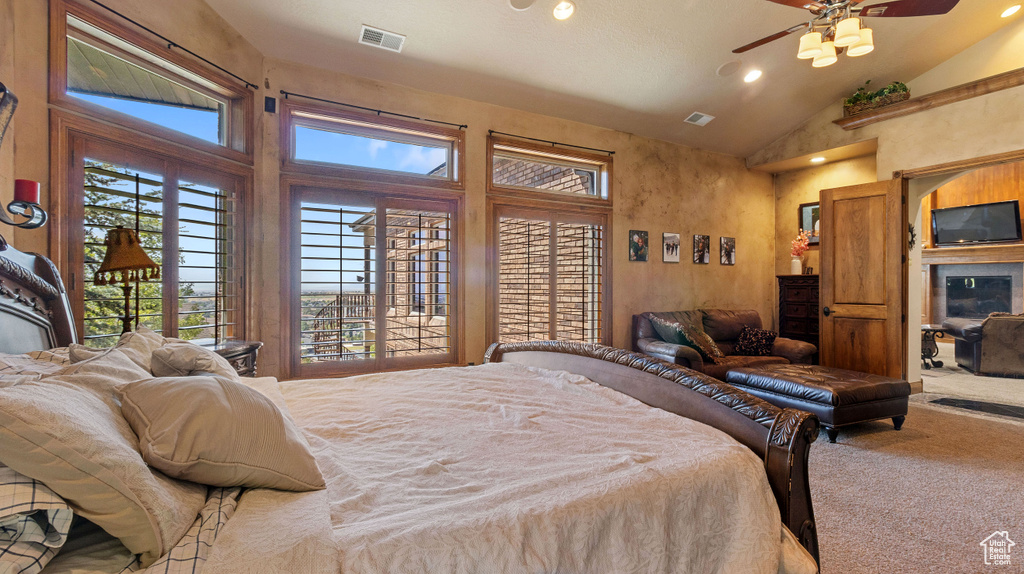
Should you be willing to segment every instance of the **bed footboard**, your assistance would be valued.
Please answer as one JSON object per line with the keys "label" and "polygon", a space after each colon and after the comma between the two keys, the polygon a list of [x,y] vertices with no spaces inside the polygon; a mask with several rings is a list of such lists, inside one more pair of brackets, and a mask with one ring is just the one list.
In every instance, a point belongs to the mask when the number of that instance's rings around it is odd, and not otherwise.
{"label": "bed footboard", "polygon": [[709,425],[725,432],[749,448],[763,460],[768,479],[778,504],[783,522],[818,562],[819,557],[816,531],[808,479],[808,455],[811,443],[817,438],[820,423],[815,415],[792,409],[783,409],[709,376],[647,356],[601,345],[556,341],[533,342],[492,344],[485,356],[485,362],[511,362],[535,367],[573,372],[602,385],[631,396],[647,404]]}

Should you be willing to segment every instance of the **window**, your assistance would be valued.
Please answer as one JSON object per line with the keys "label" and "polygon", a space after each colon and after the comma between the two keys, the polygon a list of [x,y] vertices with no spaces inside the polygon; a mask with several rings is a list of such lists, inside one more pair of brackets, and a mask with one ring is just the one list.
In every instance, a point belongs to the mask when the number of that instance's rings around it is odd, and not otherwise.
{"label": "window", "polygon": [[534,149],[527,149],[497,142],[492,142],[492,150],[491,183],[493,188],[505,188],[587,196],[602,199],[608,199],[608,170],[611,160],[607,158],[589,159],[548,152],[541,152]]}
{"label": "window", "polygon": [[604,242],[605,226],[599,217],[590,222],[565,214],[550,214],[503,208],[497,214],[498,269],[497,292],[497,341],[508,342],[554,339],[595,343],[603,342]]}
{"label": "window", "polygon": [[51,66],[54,72],[50,101],[61,106],[78,110],[135,128],[145,129],[156,135],[239,159],[238,154],[252,154],[246,145],[252,113],[252,94],[232,80],[225,80],[220,72],[202,67],[149,37],[116,25],[100,15],[74,2],[57,2],[52,25],[58,29],[51,52]]}
{"label": "window", "polygon": [[488,203],[491,219],[491,251],[497,255],[490,263],[491,280],[489,330],[492,341],[510,342],[540,340],[561,340],[608,344],[611,338],[608,292],[608,220],[611,215],[608,184],[612,158],[547,148],[491,137],[491,174]]}
{"label": "window", "polygon": [[285,170],[382,182],[461,189],[463,177],[460,158],[464,145],[464,134],[461,130],[340,110],[330,107],[285,101],[282,105],[282,129],[288,140],[285,150]]}
{"label": "window", "polygon": [[452,270],[448,266],[456,251],[450,239],[457,207],[454,201],[409,200],[386,195],[335,190],[298,188],[298,206],[295,232],[299,248],[296,293],[299,311],[295,319],[295,374],[365,371],[455,362],[455,354]]}
{"label": "window", "polygon": [[170,178],[156,170],[142,170],[114,161],[112,157],[98,150],[82,159],[83,181],[78,198],[83,210],[81,234],[82,273],[76,275],[82,283],[82,322],[85,344],[96,347],[107,347],[116,343],[120,333],[124,303],[122,291],[118,285],[94,285],[93,279],[104,255],[104,239],[107,231],[117,226],[136,229],[146,253],[161,267],[162,280],[136,283],[132,292],[131,311],[136,317],[135,326],[145,325],[165,335],[203,343],[219,342],[237,336],[241,302],[236,233],[236,194],[232,188],[213,184],[198,173],[186,177]]}

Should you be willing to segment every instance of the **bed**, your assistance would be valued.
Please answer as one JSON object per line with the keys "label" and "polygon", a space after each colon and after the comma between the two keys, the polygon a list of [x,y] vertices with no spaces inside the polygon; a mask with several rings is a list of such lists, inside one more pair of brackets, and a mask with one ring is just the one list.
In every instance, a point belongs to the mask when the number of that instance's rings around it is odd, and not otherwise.
{"label": "bed", "polygon": [[[630,571],[815,572],[817,539],[807,475],[807,453],[818,432],[818,419],[805,412],[778,408],[704,375],[622,350],[595,345],[550,341],[491,345],[484,365],[369,375],[342,379],[279,382],[270,378],[250,379],[231,386],[203,370],[181,380],[156,377],[131,383],[132,390],[152,384],[175,393],[190,385],[240,389],[274,405],[289,441],[282,458],[307,450],[323,478],[291,477],[308,488],[201,485],[172,478],[179,469],[141,463],[148,481],[195,507],[187,512],[170,503],[153,512],[189,520],[154,553],[132,552],[138,532],[107,516],[76,521],[43,572],[192,572],[197,565],[207,572],[608,572]],[[0,253],[0,352],[11,354],[37,352],[77,343],[68,300],[57,271],[48,259],[9,248]],[[0,392],[57,385],[71,394],[116,387],[121,407],[136,400],[125,391],[126,382],[151,374],[133,374],[131,361],[110,357],[84,360],[78,373],[0,386]],[[146,450],[149,434],[115,416],[112,426],[135,441],[128,458]],[[35,467],[0,451],[0,463],[31,476]],[[143,505],[155,505],[156,496],[140,496]],[[199,557],[181,557],[197,548]]]}

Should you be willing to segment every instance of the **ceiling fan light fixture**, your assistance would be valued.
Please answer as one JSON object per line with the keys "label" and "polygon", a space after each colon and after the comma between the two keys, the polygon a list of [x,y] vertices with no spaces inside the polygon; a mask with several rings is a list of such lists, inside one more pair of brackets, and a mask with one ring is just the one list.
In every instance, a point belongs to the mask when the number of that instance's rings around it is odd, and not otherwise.
{"label": "ceiling fan light fixture", "polygon": [[865,28],[861,30],[861,36],[859,41],[851,46],[847,52],[849,56],[854,57],[862,56],[871,52],[874,50],[873,33],[870,28]]}
{"label": "ceiling fan light fixture", "polygon": [[834,43],[836,47],[847,47],[853,45],[861,40],[860,27],[860,20],[854,17],[850,17],[840,21],[836,26],[836,30]]}
{"label": "ceiling fan light fixture", "polygon": [[822,52],[822,35],[818,32],[808,32],[801,37],[797,58],[802,59],[811,59],[819,56]]}
{"label": "ceiling fan light fixture", "polygon": [[812,66],[816,68],[820,68],[829,66],[837,62],[838,58],[833,41],[826,41],[821,44],[822,53],[813,59]]}
{"label": "ceiling fan light fixture", "polygon": [[572,16],[575,10],[575,6],[574,3],[568,0],[561,0],[555,7],[553,11],[554,17],[558,20],[565,20]]}

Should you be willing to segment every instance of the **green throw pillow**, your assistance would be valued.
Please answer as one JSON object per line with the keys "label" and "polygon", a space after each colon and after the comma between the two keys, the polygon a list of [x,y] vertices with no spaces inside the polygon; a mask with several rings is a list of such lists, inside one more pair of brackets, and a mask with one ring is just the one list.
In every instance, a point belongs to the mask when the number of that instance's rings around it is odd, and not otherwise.
{"label": "green throw pillow", "polygon": [[688,346],[698,351],[704,360],[715,362],[724,355],[713,340],[703,331],[688,323],[680,323],[666,320],[654,315],[648,315],[656,332],[666,342]]}

